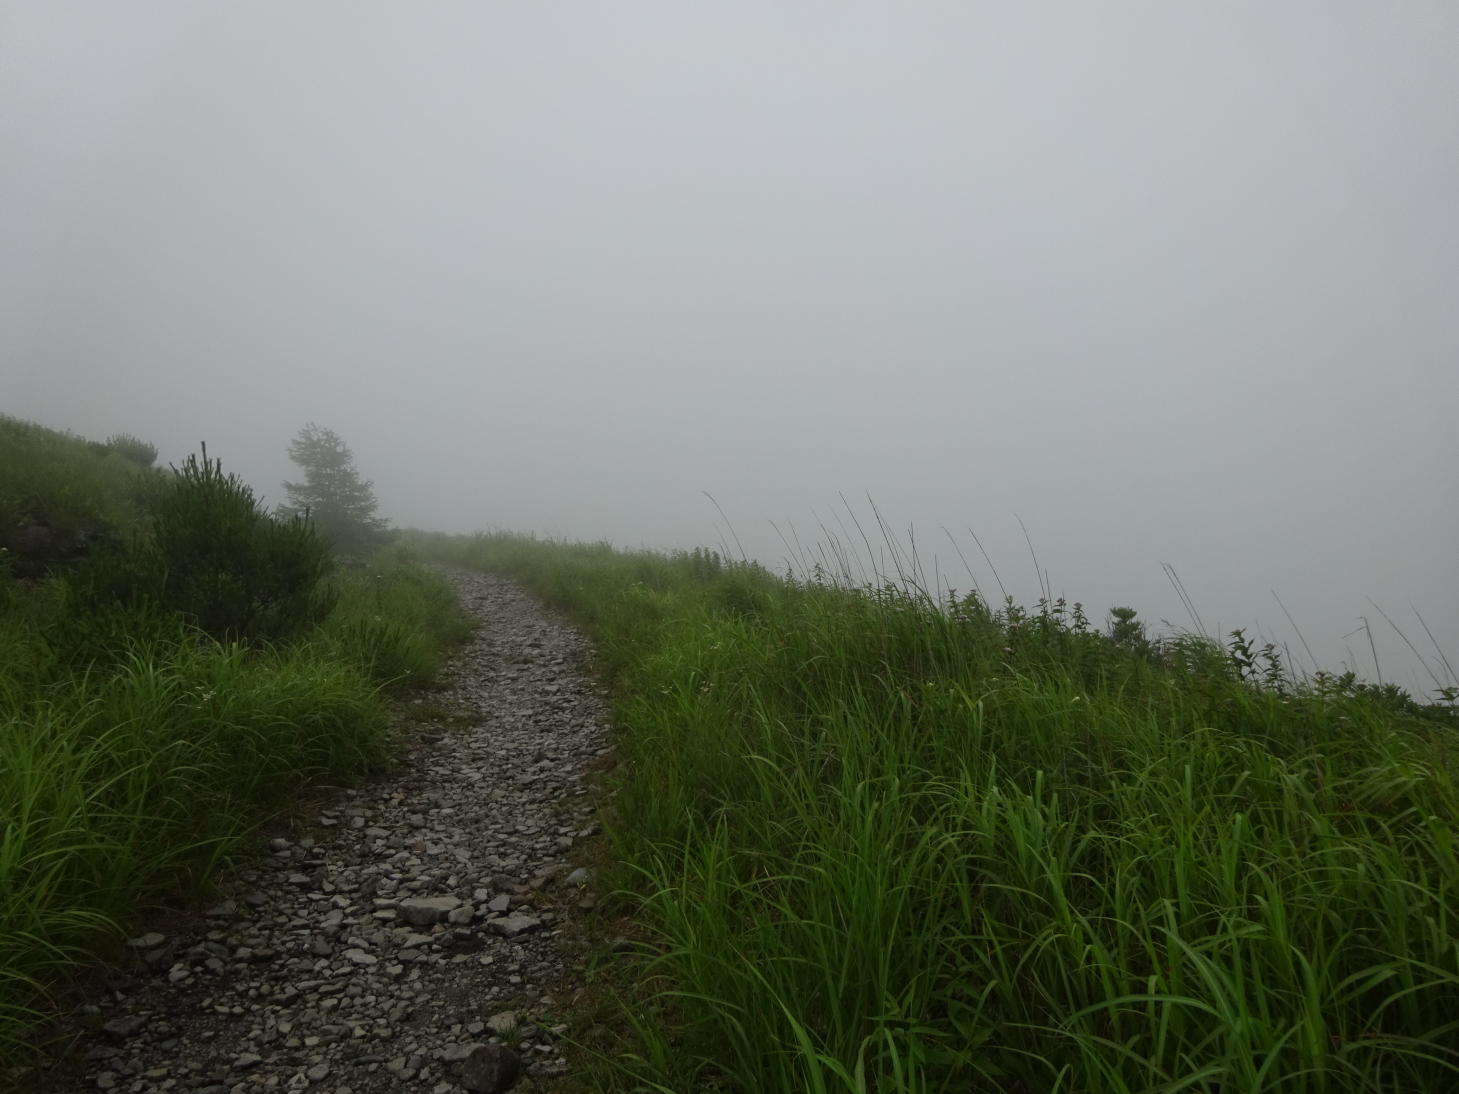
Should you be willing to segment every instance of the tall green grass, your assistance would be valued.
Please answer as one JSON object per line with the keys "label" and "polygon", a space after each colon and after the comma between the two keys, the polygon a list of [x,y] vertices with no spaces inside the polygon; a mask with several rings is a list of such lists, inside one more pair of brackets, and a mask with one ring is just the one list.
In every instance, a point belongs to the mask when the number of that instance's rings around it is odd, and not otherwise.
{"label": "tall green grass", "polygon": [[353,567],[336,574],[331,583],[336,606],[313,637],[322,655],[355,664],[373,680],[390,686],[421,687],[433,681],[447,652],[466,638],[473,624],[457,603],[455,594],[443,577],[417,565],[405,551],[386,551],[368,566]]}
{"label": "tall green grass", "polygon": [[598,639],[615,687],[622,759],[610,834],[655,950],[642,979],[663,989],[630,1003],[638,1043],[617,1057],[623,1087],[655,1090],[1380,1092],[1459,1090],[1459,877],[1455,710],[1341,678],[1297,681],[1235,637],[1226,648],[1195,635],[1161,643],[1095,630],[1078,607],[992,608],[975,596],[940,604],[913,588],[788,581],[702,553],[664,557],[485,535],[423,544],[443,557],[512,573],[577,615]]}
{"label": "tall green grass", "polygon": [[388,760],[392,744],[385,717],[386,689],[429,683],[446,649],[466,632],[464,620],[444,579],[398,560],[338,576],[335,614],[293,644],[257,647],[215,640],[175,618],[118,617],[119,632],[101,642],[90,634],[91,662],[78,667],[56,623],[63,619],[64,592],[52,586],[4,588],[0,608],[0,1063],[21,1056],[43,1018],[46,995],[78,966],[112,953],[117,940],[151,906],[186,899],[217,873],[240,840],[299,788],[315,782],[347,783]]}
{"label": "tall green grass", "polygon": [[0,694],[0,981],[0,1039],[20,1040],[35,1015],[35,989],[92,952],[104,952],[119,923],[134,922],[141,907],[176,896],[205,877],[268,806],[313,778],[348,778],[384,756],[383,714],[373,686],[348,663],[326,661],[299,647],[258,652],[178,630],[167,639],[138,640],[121,651],[115,667],[56,679],[36,691],[7,680]]}

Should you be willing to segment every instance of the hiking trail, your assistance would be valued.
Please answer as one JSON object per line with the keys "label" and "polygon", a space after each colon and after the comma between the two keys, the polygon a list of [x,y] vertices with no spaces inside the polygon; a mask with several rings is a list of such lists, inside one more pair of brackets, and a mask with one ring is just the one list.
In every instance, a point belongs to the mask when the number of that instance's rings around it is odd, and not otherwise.
{"label": "hiking trail", "polygon": [[261,833],[256,862],[248,857],[224,899],[200,914],[160,923],[130,941],[127,963],[97,978],[90,1000],[62,1024],[72,1037],[63,1060],[40,1083],[42,1089],[68,1092],[235,1094],[279,1090],[318,1094],[546,1090],[567,1070],[553,1014],[581,979],[581,965],[562,929],[573,909],[591,907],[582,843],[599,832],[587,776],[608,750],[607,705],[585,668],[590,647],[584,638],[506,578],[454,571],[448,576],[479,629],[442,670],[441,689],[408,699],[396,712],[410,744],[397,768],[356,788],[316,795],[288,834]]}

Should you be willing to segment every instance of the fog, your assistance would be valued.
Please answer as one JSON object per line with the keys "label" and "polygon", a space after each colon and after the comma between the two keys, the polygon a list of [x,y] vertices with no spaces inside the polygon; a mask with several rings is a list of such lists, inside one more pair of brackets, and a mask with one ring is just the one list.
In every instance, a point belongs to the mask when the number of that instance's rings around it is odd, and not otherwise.
{"label": "fog", "polygon": [[1010,592],[1030,603],[1040,594],[1021,519],[1056,595],[1191,626],[1161,564],[1176,568],[1208,630],[1247,626],[1298,646],[1271,592],[1275,589],[1326,666],[1373,672],[1359,617],[1369,617],[1388,678],[1430,691],[1434,685],[1373,608],[1376,601],[1434,661],[1412,604],[1459,665],[1459,433],[1459,6],[1444,1],[1186,4],[778,3],[126,3],[9,0],[0,11],[0,410],[95,437],[126,430],[178,461],[203,441],[272,502],[282,501],[289,440],[311,419],[342,434],[396,524],[458,531],[499,528],[665,549],[716,543],[782,568],[791,526],[805,543],[877,508],[946,583],[998,589],[967,529],[977,532]]}

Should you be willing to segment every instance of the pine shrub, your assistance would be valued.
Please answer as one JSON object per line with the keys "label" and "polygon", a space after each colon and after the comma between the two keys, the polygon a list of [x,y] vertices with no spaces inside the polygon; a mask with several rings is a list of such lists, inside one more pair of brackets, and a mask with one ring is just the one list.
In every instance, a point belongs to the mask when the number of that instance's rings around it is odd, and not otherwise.
{"label": "pine shrub", "polygon": [[96,554],[70,580],[73,606],[79,616],[96,615],[104,607],[120,603],[130,610],[175,612],[215,638],[256,643],[285,641],[327,617],[334,601],[326,580],[334,567],[326,546],[306,518],[275,519],[259,505],[250,487],[235,475],[222,472],[221,461],[208,459],[205,446],[201,460],[192,455],[150,499],[150,533]]}

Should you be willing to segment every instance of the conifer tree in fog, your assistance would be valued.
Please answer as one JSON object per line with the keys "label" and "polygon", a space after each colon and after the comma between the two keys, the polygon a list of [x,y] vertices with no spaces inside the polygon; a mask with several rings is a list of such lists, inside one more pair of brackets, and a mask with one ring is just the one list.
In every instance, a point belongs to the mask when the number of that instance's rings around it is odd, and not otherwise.
{"label": "conifer tree in fog", "polygon": [[289,456],[304,472],[304,482],[284,482],[290,504],[279,508],[283,515],[308,515],[320,533],[338,550],[356,550],[368,548],[378,542],[387,528],[387,522],[376,515],[377,503],[371,481],[363,479],[354,465],[351,451],[339,434],[310,421],[289,445]]}

